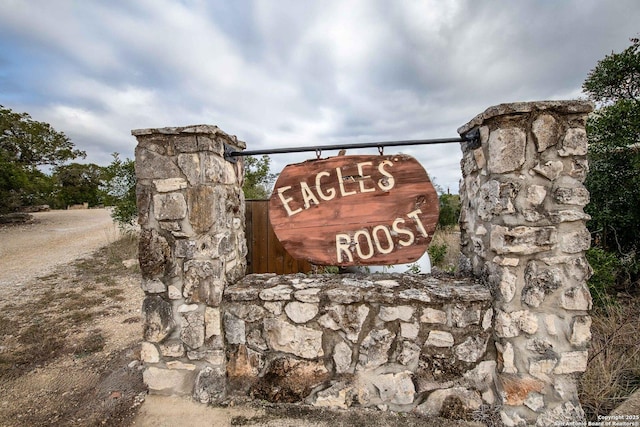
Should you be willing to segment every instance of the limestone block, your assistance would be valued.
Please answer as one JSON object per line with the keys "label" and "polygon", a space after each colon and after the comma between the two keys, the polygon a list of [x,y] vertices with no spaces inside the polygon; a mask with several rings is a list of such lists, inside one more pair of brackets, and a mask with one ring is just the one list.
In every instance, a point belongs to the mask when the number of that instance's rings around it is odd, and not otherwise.
{"label": "limestone block", "polygon": [[481,146],[480,148],[473,150],[473,156],[477,166],[479,169],[483,169],[486,165],[486,160],[483,149]]}
{"label": "limestone block", "polygon": [[262,290],[259,294],[260,299],[264,301],[281,301],[290,300],[293,290],[290,286],[284,285],[276,285],[276,286]]}
{"label": "limestone block", "polygon": [[492,387],[496,373],[496,362],[492,360],[488,361],[483,361],[479,363],[472,369],[464,373],[463,376],[470,384],[474,388],[478,390],[485,390]]}
{"label": "limestone block", "polygon": [[180,193],[163,193],[161,194],[157,194],[153,196],[154,214],[155,219],[159,221],[164,220],[180,220],[186,217],[187,211],[187,205],[184,196]]}
{"label": "limestone block", "polygon": [[264,302],[263,307],[268,311],[275,316],[279,316],[283,311],[284,303],[284,301],[266,301],[268,302]]}
{"label": "limestone block", "polygon": [[591,219],[591,216],[583,212],[575,210],[560,210],[558,211],[553,211],[549,212],[549,217],[553,223],[558,224],[558,223],[580,221],[586,221]]}
{"label": "limestone block", "polygon": [[568,289],[561,296],[560,306],[568,310],[590,310],[592,306],[592,301],[590,293],[587,287],[583,283],[582,285]]}
{"label": "limestone block", "polygon": [[294,298],[301,302],[310,303],[319,303],[320,299],[319,295],[320,289],[318,288],[310,288],[306,289],[297,290],[294,294]]}
{"label": "limestone block", "polygon": [[562,233],[560,240],[560,247],[563,252],[572,254],[579,253],[585,251],[589,249],[591,244],[591,236],[589,231],[586,227],[582,227],[580,230],[566,233]]}
{"label": "limestone block", "polygon": [[425,402],[416,407],[415,411],[420,414],[430,416],[439,416],[441,412],[444,401],[448,398],[454,398],[463,405],[463,409],[470,412],[476,410],[481,406],[483,402],[478,392],[467,389],[463,387],[453,387],[449,388],[436,390],[430,394]]}
{"label": "limestone block", "polygon": [[200,371],[197,376],[193,392],[193,398],[201,403],[215,403],[224,399],[226,395],[226,373],[224,368],[207,366]]}
{"label": "limestone block", "polygon": [[388,403],[402,405],[407,405],[413,403],[415,396],[415,387],[412,378],[412,373],[408,371],[405,371],[396,373],[377,375],[372,380],[373,385],[377,388],[380,398],[383,403]]}
{"label": "limestone block", "polygon": [[496,342],[496,348],[500,354],[499,360],[502,360],[502,367],[501,372],[509,374],[516,374],[518,371],[515,365],[515,355],[512,343],[507,341],[503,343]]}
{"label": "limestone block", "polygon": [[451,333],[445,331],[434,330],[430,331],[427,339],[425,345],[429,346],[442,347],[452,347],[454,343],[454,339]]}
{"label": "limestone block", "polygon": [[469,336],[465,341],[454,348],[454,352],[457,358],[462,361],[470,363],[474,363],[482,357],[486,351],[487,344],[488,340],[479,336]]}
{"label": "limestone block", "polygon": [[205,330],[204,313],[199,311],[189,311],[191,312],[181,313],[182,319],[180,337],[183,343],[190,349],[196,349],[200,347],[204,344],[205,334]]}
{"label": "limestone block", "polygon": [[176,240],[174,247],[174,253],[177,258],[186,258],[190,259],[194,257],[198,246],[196,240],[186,239]]}
{"label": "limestone block", "polygon": [[187,200],[189,217],[189,221],[194,231],[198,234],[206,233],[215,223],[216,217],[214,217],[216,203],[222,203],[222,200],[216,199],[214,189],[212,186],[198,185],[187,189]]}
{"label": "limestone block", "polygon": [[205,307],[204,317],[205,323],[205,339],[209,339],[214,336],[218,336],[221,335],[221,318],[220,309],[211,307]]}
{"label": "limestone block", "polygon": [[340,341],[334,348],[333,360],[335,365],[335,369],[336,373],[343,373],[350,372],[350,368],[352,360],[352,355],[353,353],[351,348],[346,342]]}
{"label": "limestone block", "polygon": [[465,328],[470,325],[476,325],[480,323],[480,310],[472,307],[457,304],[450,309],[451,318],[451,322],[453,326],[460,328]]}
{"label": "limestone block", "polygon": [[529,374],[534,377],[547,383],[551,383],[552,381],[549,375],[550,375],[557,364],[559,359],[553,358],[538,358],[530,361],[529,368]]}
{"label": "limestone block", "polygon": [[152,366],[146,368],[143,373],[143,379],[152,394],[185,395],[190,395],[195,375],[195,371],[168,369]]}
{"label": "limestone block", "polygon": [[227,366],[227,374],[231,379],[235,380],[239,379],[246,382],[258,376],[264,365],[264,359],[261,353],[253,350],[242,344],[237,347],[236,351],[232,352],[231,353]]}
{"label": "limestone block", "polygon": [[569,176],[573,177],[580,182],[584,182],[584,181],[589,170],[588,160],[584,158],[574,158],[571,164],[571,169],[569,172]]}
{"label": "limestone block", "polygon": [[202,174],[202,169],[199,155],[196,153],[189,153],[187,154],[179,154],[177,159],[179,168],[186,177],[190,185],[194,186],[200,184],[200,178]]}
{"label": "limestone block", "polygon": [[561,148],[558,151],[558,155],[563,157],[570,156],[583,156],[587,154],[587,136],[584,128],[569,128],[567,131],[563,139]]}
{"label": "limestone block", "polygon": [[588,354],[586,350],[584,351],[575,351],[562,353],[560,356],[560,359],[554,370],[554,374],[566,374],[578,372],[582,372],[586,371],[587,364],[588,360]]}
{"label": "limestone block", "polygon": [[512,313],[508,313],[497,309],[495,316],[495,332],[498,337],[508,338],[518,336],[520,331],[517,322]]}
{"label": "limestone block", "polygon": [[162,356],[169,357],[180,358],[184,356],[185,352],[183,345],[181,341],[176,339],[169,339],[159,344],[160,354],[161,352]]}
{"label": "limestone block", "polygon": [[514,200],[519,191],[519,185],[513,182],[506,182],[502,183],[495,180],[490,180],[480,187],[478,207],[477,211],[480,218],[488,222],[494,216],[507,214],[515,212],[514,204]]}
{"label": "limestone block", "polygon": [[140,234],[139,243],[139,262],[143,278],[159,278],[163,276],[165,268],[170,256],[170,248],[165,238],[158,234],[155,230],[143,229]]}
{"label": "limestone block", "polygon": [[416,367],[418,366],[421,347],[416,344],[410,341],[403,341],[401,353],[397,356],[397,362],[409,368],[410,370],[415,371]]}
{"label": "limestone block", "polygon": [[516,289],[517,276],[511,272],[508,268],[504,267],[502,270],[501,278],[499,284],[499,289],[503,299],[506,304],[511,301],[515,295]]}
{"label": "limestone block", "polygon": [[305,323],[314,318],[317,314],[319,310],[317,304],[305,303],[300,302],[296,301],[292,301],[286,305],[284,309],[286,314],[293,322],[298,323]]}
{"label": "limestone block", "polygon": [[363,297],[360,289],[356,288],[335,288],[327,291],[326,294],[330,301],[341,304],[350,304],[361,301]]}
{"label": "limestone block", "polygon": [[319,318],[318,323],[322,326],[334,330],[341,330],[345,332],[347,339],[354,343],[357,342],[360,332],[369,312],[369,308],[365,305],[356,306],[354,305],[333,305],[326,308],[326,313]]}
{"label": "limestone block", "polygon": [[552,181],[559,177],[562,173],[564,169],[564,164],[560,161],[548,161],[543,164],[539,163],[531,169],[535,172]]}
{"label": "limestone block", "polygon": [[490,236],[490,248],[499,254],[505,254],[509,253],[527,255],[552,249],[557,241],[557,232],[555,227],[533,227],[519,226],[510,228],[492,224]]}
{"label": "limestone block", "polygon": [[153,183],[157,192],[162,193],[166,193],[170,192],[177,191],[187,188],[187,181],[183,178],[168,178],[166,179],[153,180]]}
{"label": "limestone block", "polygon": [[262,307],[256,304],[243,304],[233,303],[235,304],[230,304],[225,307],[225,311],[242,320],[251,323],[261,320],[266,316],[266,310]]}
{"label": "limestone block", "polygon": [[524,130],[517,128],[500,128],[491,132],[488,141],[488,168],[491,173],[502,173],[511,172],[521,167],[524,163],[525,159],[526,137]]}
{"label": "limestone block", "polygon": [[410,321],[414,311],[413,307],[409,306],[381,306],[379,314],[380,319],[386,322],[394,321],[399,319],[405,322]]}
{"label": "limestone block", "polygon": [[489,308],[485,313],[482,320],[482,324],[481,325],[483,330],[487,330],[492,326],[493,314],[493,309]]}
{"label": "limestone block", "polygon": [[278,319],[266,318],[263,322],[267,341],[270,347],[274,350],[293,354],[300,357],[308,359],[313,359],[324,355],[322,347],[322,331],[302,326],[293,326],[288,323]]}
{"label": "limestone block", "polygon": [[412,340],[417,338],[419,333],[419,325],[416,323],[411,323],[401,322],[400,325],[400,334],[403,338]]}
{"label": "limestone block", "polygon": [[145,148],[137,147],[135,150],[135,172],[138,180],[147,179],[163,179],[177,177],[181,177],[182,173],[176,164],[172,161],[171,157],[159,154]]}
{"label": "limestone block", "polygon": [[183,295],[189,303],[196,302],[202,302],[215,307],[219,306],[221,301],[225,283],[220,277],[222,276],[220,260],[189,260],[184,263]]}
{"label": "limestone block", "polygon": [[142,342],[140,352],[140,360],[146,363],[158,363],[160,360],[160,354],[157,347],[153,343],[147,342]]}
{"label": "limestone block", "polygon": [[228,173],[226,170],[225,160],[217,154],[211,153],[203,153],[201,156],[204,182],[210,184],[235,184],[235,174]]}
{"label": "limestone block", "polygon": [[165,284],[159,279],[143,279],[141,283],[141,287],[143,291],[147,293],[154,294],[164,293],[167,289]]}
{"label": "limestone block", "polygon": [[543,152],[549,147],[555,145],[558,141],[558,127],[556,119],[552,115],[544,113],[537,117],[532,126],[532,131],[538,152]]}
{"label": "limestone block", "polygon": [[387,329],[373,329],[361,342],[357,370],[368,369],[374,369],[388,362],[390,348],[396,336],[392,332]]}
{"label": "limestone block", "polygon": [[423,323],[441,324],[445,324],[447,320],[447,316],[445,311],[435,309],[428,307],[423,309],[422,315],[419,320]]}
{"label": "limestone block", "polygon": [[528,262],[525,272],[525,285],[522,291],[522,301],[531,307],[539,307],[547,296],[562,285],[562,274],[559,268],[540,268],[536,262]]}
{"label": "limestone block", "polygon": [[427,302],[431,302],[431,298],[428,292],[424,290],[420,289],[406,289],[398,292],[398,298],[401,300],[415,301],[429,303]]}
{"label": "limestone block", "polygon": [[232,344],[246,344],[246,331],[245,322],[229,313],[225,312],[223,316],[225,336],[227,343]]}
{"label": "limestone block", "polygon": [[161,342],[175,329],[175,323],[173,317],[173,311],[170,303],[166,302],[161,296],[148,296],[143,300],[142,312],[145,317],[145,322],[143,332],[143,336],[146,341],[153,342]]}
{"label": "limestone block", "polygon": [[530,185],[527,189],[526,200],[530,205],[535,206],[541,205],[546,196],[547,192],[546,187],[539,185]]}
{"label": "limestone block", "polygon": [[535,392],[531,392],[524,401],[524,405],[535,412],[537,412],[544,407],[544,400],[543,395]]}
{"label": "limestone block", "polygon": [[174,300],[181,299],[182,297],[182,290],[177,287],[173,285],[169,285],[167,289],[168,297],[170,300]]}
{"label": "limestone block", "polygon": [[557,203],[571,205],[584,206],[588,204],[590,199],[588,190],[582,186],[577,187],[559,187],[554,190],[553,194],[555,199]]}
{"label": "limestone block", "polygon": [[523,374],[511,374],[503,373],[497,375],[497,384],[498,392],[501,396],[504,404],[514,406],[523,405],[525,400],[532,392],[541,393],[545,385],[545,383],[533,377]]}
{"label": "limestone block", "polygon": [[575,346],[584,346],[588,344],[591,339],[591,332],[590,330],[592,322],[590,316],[584,315],[586,316],[576,316],[573,321],[571,335],[570,339],[570,343]]}
{"label": "limestone block", "polygon": [[196,369],[196,365],[189,363],[185,363],[180,361],[174,360],[172,361],[167,361],[165,365],[169,369],[179,369],[193,371]]}
{"label": "limestone block", "polygon": [[314,406],[335,408],[340,409],[346,409],[350,407],[354,399],[355,393],[354,388],[344,382],[339,382],[324,390],[317,393],[315,401],[313,403]]}

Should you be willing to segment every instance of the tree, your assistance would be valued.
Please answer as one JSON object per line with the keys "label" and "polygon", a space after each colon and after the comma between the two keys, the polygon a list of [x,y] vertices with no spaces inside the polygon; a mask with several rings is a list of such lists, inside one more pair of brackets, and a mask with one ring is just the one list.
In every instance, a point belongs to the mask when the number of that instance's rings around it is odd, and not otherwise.
{"label": "tree", "polygon": [[122,228],[134,224],[137,219],[136,188],[135,162],[128,158],[122,161],[117,152],[112,154],[113,159],[110,165],[103,169],[103,182],[102,189],[105,204],[113,206],[112,217]]}
{"label": "tree", "polygon": [[102,203],[103,198],[100,189],[104,172],[103,168],[95,164],[88,164],[70,163],[72,164],[58,166],[54,169],[53,178],[57,185],[56,195],[55,199],[57,207],[65,208],[70,205],[76,204],[87,203],[91,206],[95,206]]}
{"label": "tree", "polygon": [[64,133],[56,131],[49,124],[33,120],[28,113],[17,113],[0,105],[0,212],[6,212],[24,204],[32,204],[34,200],[39,199],[43,189],[39,185],[46,187],[51,186],[51,182],[44,178],[45,176],[37,167],[46,165],[56,166],[79,157],[85,157],[85,152],[75,149],[74,145]]}
{"label": "tree", "polygon": [[244,158],[245,168],[243,190],[246,199],[267,199],[270,194],[270,188],[278,174],[270,173],[270,159],[266,154],[258,158],[250,156]]}
{"label": "tree", "polygon": [[[596,67],[589,73],[583,85],[583,90],[599,107],[589,118],[586,125],[589,142],[589,156],[590,168],[585,184],[591,195],[591,201],[586,210],[592,218],[588,225],[594,239],[594,247],[616,255],[623,267],[617,276],[618,283],[631,284],[637,280],[639,268],[638,253],[640,246],[640,155],[640,39],[631,39],[631,45],[621,53],[612,53],[597,63]],[[603,258],[591,256],[592,267],[597,270],[597,260]]]}

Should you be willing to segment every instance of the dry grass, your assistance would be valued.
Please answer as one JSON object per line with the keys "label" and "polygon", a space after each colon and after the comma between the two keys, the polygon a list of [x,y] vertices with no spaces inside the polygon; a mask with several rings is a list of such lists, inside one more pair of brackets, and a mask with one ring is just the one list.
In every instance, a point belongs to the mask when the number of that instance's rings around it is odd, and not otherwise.
{"label": "dry grass", "polygon": [[632,393],[640,387],[640,326],[640,298],[635,298],[615,306],[595,309],[591,314],[592,318],[592,340],[589,352],[590,357],[587,369],[580,382],[580,400],[589,419],[596,421],[598,415],[606,415],[625,400]]}
{"label": "dry grass", "polygon": [[[458,228],[437,229],[429,246],[429,252],[432,263],[431,265],[448,272],[453,272],[457,270],[458,266],[460,251],[460,233]],[[434,252],[439,253],[434,258]]]}

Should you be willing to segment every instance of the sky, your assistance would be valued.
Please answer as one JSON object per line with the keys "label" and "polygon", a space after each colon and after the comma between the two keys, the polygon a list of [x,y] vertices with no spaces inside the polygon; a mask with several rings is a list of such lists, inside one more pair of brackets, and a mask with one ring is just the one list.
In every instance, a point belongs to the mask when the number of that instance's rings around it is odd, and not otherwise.
{"label": "sky", "polygon": [[[113,152],[133,159],[136,142],[131,129],[212,124],[246,142],[248,150],[377,141],[457,137],[456,129],[492,105],[509,102],[584,98],[580,88],[587,74],[605,55],[625,49],[640,32],[640,2],[636,0],[523,0],[519,1],[439,0],[338,0],[0,0],[0,105],[48,123],[71,138],[76,147],[87,152],[85,163],[109,164]],[[384,154],[405,153],[417,158],[440,188],[457,194],[460,176],[460,146],[455,144],[387,148]],[[314,152],[271,156],[272,172],[279,172],[285,165],[316,157]],[[377,153],[377,149],[349,150],[347,154]],[[327,150],[322,157],[338,154]]]}

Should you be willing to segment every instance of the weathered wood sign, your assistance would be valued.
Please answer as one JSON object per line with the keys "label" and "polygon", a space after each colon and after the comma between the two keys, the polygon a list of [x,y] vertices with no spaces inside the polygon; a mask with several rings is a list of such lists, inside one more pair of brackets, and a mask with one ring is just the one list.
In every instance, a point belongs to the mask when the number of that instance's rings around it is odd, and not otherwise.
{"label": "weathered wood sign", "polygon": [[409,155],[369,155],[341,156],[289,165],[280,173],[270,200],[269,209],[270,220],[275,233],[285,249],[295,258],[307,260],[315,264],[344,266],[359,265],[388,265],[414,262],[422,256],[434,232],[438,218],[439,206],[437,194],[426,172],[417,160]]}

